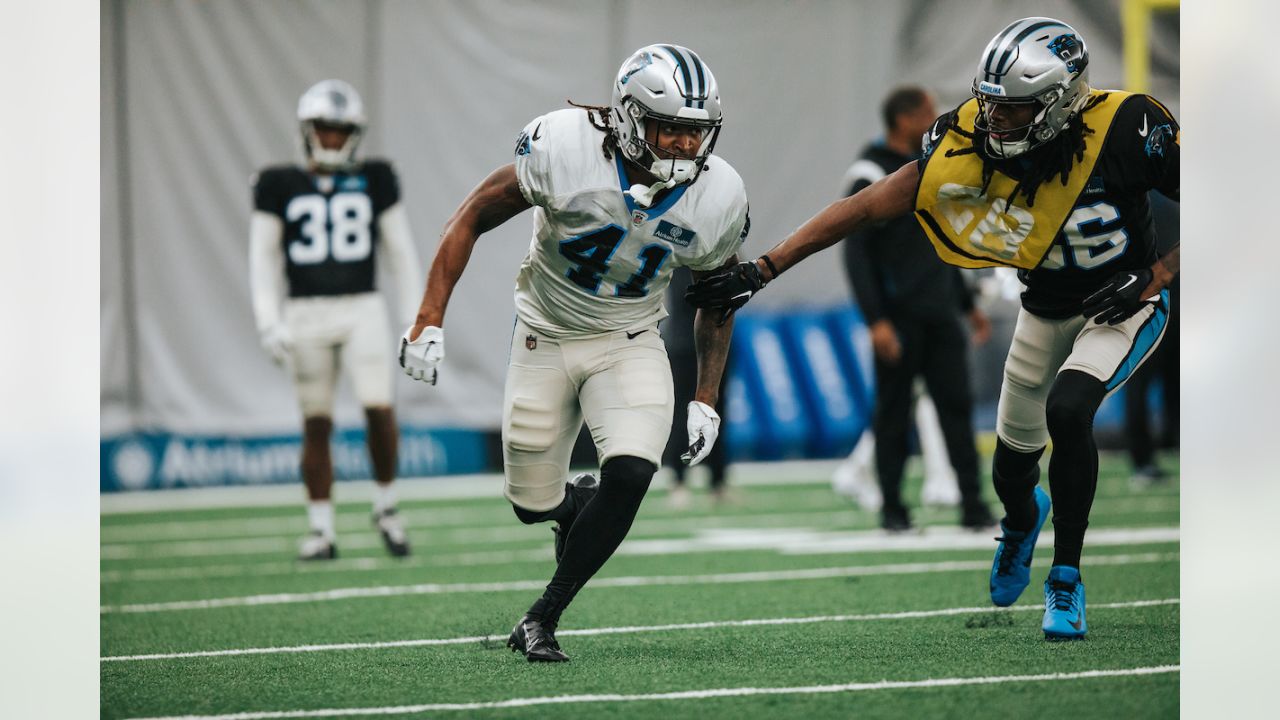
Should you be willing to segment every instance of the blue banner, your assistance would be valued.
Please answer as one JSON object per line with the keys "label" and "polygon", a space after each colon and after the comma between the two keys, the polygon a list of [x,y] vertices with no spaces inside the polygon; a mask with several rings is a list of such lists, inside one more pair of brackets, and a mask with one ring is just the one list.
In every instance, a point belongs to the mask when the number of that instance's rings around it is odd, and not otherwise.
{"label": "blue banner", "polygon": [[[162,432],[137,432],[101,439],[101,492],[227,485],[252,485],[300,482],[300,435],[238,437],[185,435]],[[484,431],[468,429],[401,427],[398,476],[407,477],[473,473],[491,471]],[[331,447],[336,480],[368,479],[373,476],[362,428],[335,431]]]}

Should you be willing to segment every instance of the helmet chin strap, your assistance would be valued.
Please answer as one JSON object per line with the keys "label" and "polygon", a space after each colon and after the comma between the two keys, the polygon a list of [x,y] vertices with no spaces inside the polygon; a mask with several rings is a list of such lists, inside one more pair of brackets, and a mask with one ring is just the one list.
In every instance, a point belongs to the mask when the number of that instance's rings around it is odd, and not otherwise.
{"label": "helmet chin strap", "polygon": [[678,184],[674,177],[665,181],[660,181],[651,185],[647,186],[640,184],[633,184],[627,192],[633,199],[638,206],[646,208],[650,207],[656,195],[663,190]]}
{"label": "helmet chin strap", "polygon": [[694,161],[666,161],[658,159],[654,161],[649,171],[658,178],[669,169],[670,177],[665,180],[660,180],[648,186],[641,184],[633,184],[627,192],[640,207],[649,208],[658,193],[690,179],[696,169]]}

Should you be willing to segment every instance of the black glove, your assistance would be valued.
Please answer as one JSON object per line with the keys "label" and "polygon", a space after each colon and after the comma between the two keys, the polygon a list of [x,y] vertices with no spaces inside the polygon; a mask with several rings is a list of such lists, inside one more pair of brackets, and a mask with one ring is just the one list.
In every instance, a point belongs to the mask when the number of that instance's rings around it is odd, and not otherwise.
{"label": "black glove", "polygon": [[1142,299],[1142,293],[1153,281],[1153,273],[1149,268],[1122,272],[1115,275],[1101,288],[1085,299],[1083,303],[1083,315],[1087,318],[1096,316],[1094,323],[1116,325],[1122,323],[1138,312],[1146,305],[1156,303]]}
{"label": "black glove", "polygon": [[692,283],[686,291],[684,297],[687,302],[699,308],[714,308],[724,310],[716,325],[723,325],[733,313],[744,305],[767,284],[755,261],[740,262],[730,269],[702,279]]}

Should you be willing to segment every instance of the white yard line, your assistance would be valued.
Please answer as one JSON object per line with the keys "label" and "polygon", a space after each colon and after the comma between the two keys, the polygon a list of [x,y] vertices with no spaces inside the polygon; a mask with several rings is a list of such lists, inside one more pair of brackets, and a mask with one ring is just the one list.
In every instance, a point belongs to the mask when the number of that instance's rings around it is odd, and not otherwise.
{"label": "white yard line", "polygon": [[[349,587],[306,593],[282,593],[171,602],[130,604],[100,607],[101,614],[142,613],[334,601],[363,598],[479,592],[525,591],[543,589],[546,579],[503,582],[439,584],[431,583],[393,586]],[[626,587],[765,582],[824,579],[843,577],[981,570],[989,568],[991,560],[887,564],[790,570],[670,576],[635,576],[593,578],[592,587]],[[1088,566],[1177,561],[1178,553],[1148,553],[1091,557]]]}
{"label": "white yard line", "polygon": [[[101,496],[100,511],[103,515],[140,512],[231,507],[301,506],[302,483],[181,488],[151,491],[107,493]],[[397,495],[403,500],[442,500],[480,498],[498,498],[502,496],[503,477],[501,473],[396,479]],[[803,461],[736,463],[729,468],[728,483],[737,486],[761,486],[807,484],[820,485],[831,476],[840,460],[811,460]],[[364,501],[372,498],[373,482],[345,481],[336,486],[342,501]],[[654,487],[668,487],[670,470],[663,469],[655,476]],[[580,468],[570,470],[592,472],[595,468]]]}
{"label": "white yard line", "polygon": [[516,698],[489,702],[445,703],[379,707],[245,712],[207,716],[171,716],[144,720],[268,720],[283,718],[343,717],[493,709],[549,705],[610,702],[637,702],[704,699],[768,695],[830,694],[885,690],[1061,681],[1179,673],[1180,665],[1159,666],[1030,675],[936,678],[902,681],[888,681],[785,687],[740,687],[643,694],[610,694],[570,695]]}
{"label": "white yard line", "polygon": [[[954,526],[930,526],[915,534],[890,535],[878,530],[854,531],[826,531],[805,527],[771,528],[747,527],[704,528],[691,538],[645,539],[643,526],[616,551],[619,556],[666,556],[737,551],[773,551],[786,555],[843,554],[886,552],[966,550],[995,550],[991,533],[977,533]],[[400,559],[365,557],[322,563],[274,562],[181,567],[139,568],[101,571],[100,581],[104,583],[311,573],[394,570],[424,567],[492,565],[547,560],[552,558],[551,543],[541,536],[539,548],[440,554],[441,546],[432,546],[435,552]],[[1104,528],[1092,530],[1088,536],[1089,547],[1119,546],[1179,542],[1180,532],[1178,527],[1148,527],[1144,528]],[[213,543],[188,549],[203,549],[220,556],[226,543]],[[1053,546],[1053,532],[1045,532],[1039,542],[1045,547]],[[268,546],[275,552],[291,552],[292,545],[282,546],[277,542]],[[374,537],[357,546],[366,548],[382,544]],[[230,543],[259,543],[256,539]],[[340,542],[342,548],[353,547]]]}
{"label": "white yard line", "polygon": [[[557,631],[558,637],[577,636],[590,636],[723,628],[846,622],[859,622],[940,617],[969,614],[982,614],[1006,612],[1039,612],[1043,609],[1035,605],[1024,605],[1001,609],[989,606],[948,608],[931,610],[868,614],[797,617],[718,621],[640,626],[626,626]],[[104,656],[99,659],[103,662],[163,660],[185,658],[214,657],[397,648],[484,643],[502,640],[502,635],[353,643],[320,644],[118,656]],[[1089,611],[1176,605],[1181,602],[1177,597],[1164,599],[1095,604],[1089,607]]]}

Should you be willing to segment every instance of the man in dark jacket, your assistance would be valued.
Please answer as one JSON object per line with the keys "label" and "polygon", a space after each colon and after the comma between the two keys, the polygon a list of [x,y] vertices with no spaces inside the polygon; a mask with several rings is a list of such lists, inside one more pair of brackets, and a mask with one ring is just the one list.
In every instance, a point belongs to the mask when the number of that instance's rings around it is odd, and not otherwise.
{"label": "man in dark jacket", "polygon": [[[974,530],[995,524],[979,490],[977,453],[972,425],[972,405],[965,333],[960,321],[960,311],[968,315],[977,344],[990,336],[990,322],[975,306],[958,269],[941,262],[914,218],[909,215],[854,233],[844,245],[847,272],[871,334],[876,363],[876,403],[873,421],[877,473],[883,499],[882,524],[886,530],[901,531],[911,528],[910,516],[901,499],[902,476],[907,457],[915,378],[921,376],[934,403],[961,494],[961,524]],[[920,156],[921,138],[938,115],[929,94],[917,87],[902,87],[892,91],[881,105],[886,137],[869,144],[847,174],[849,196]]]}

